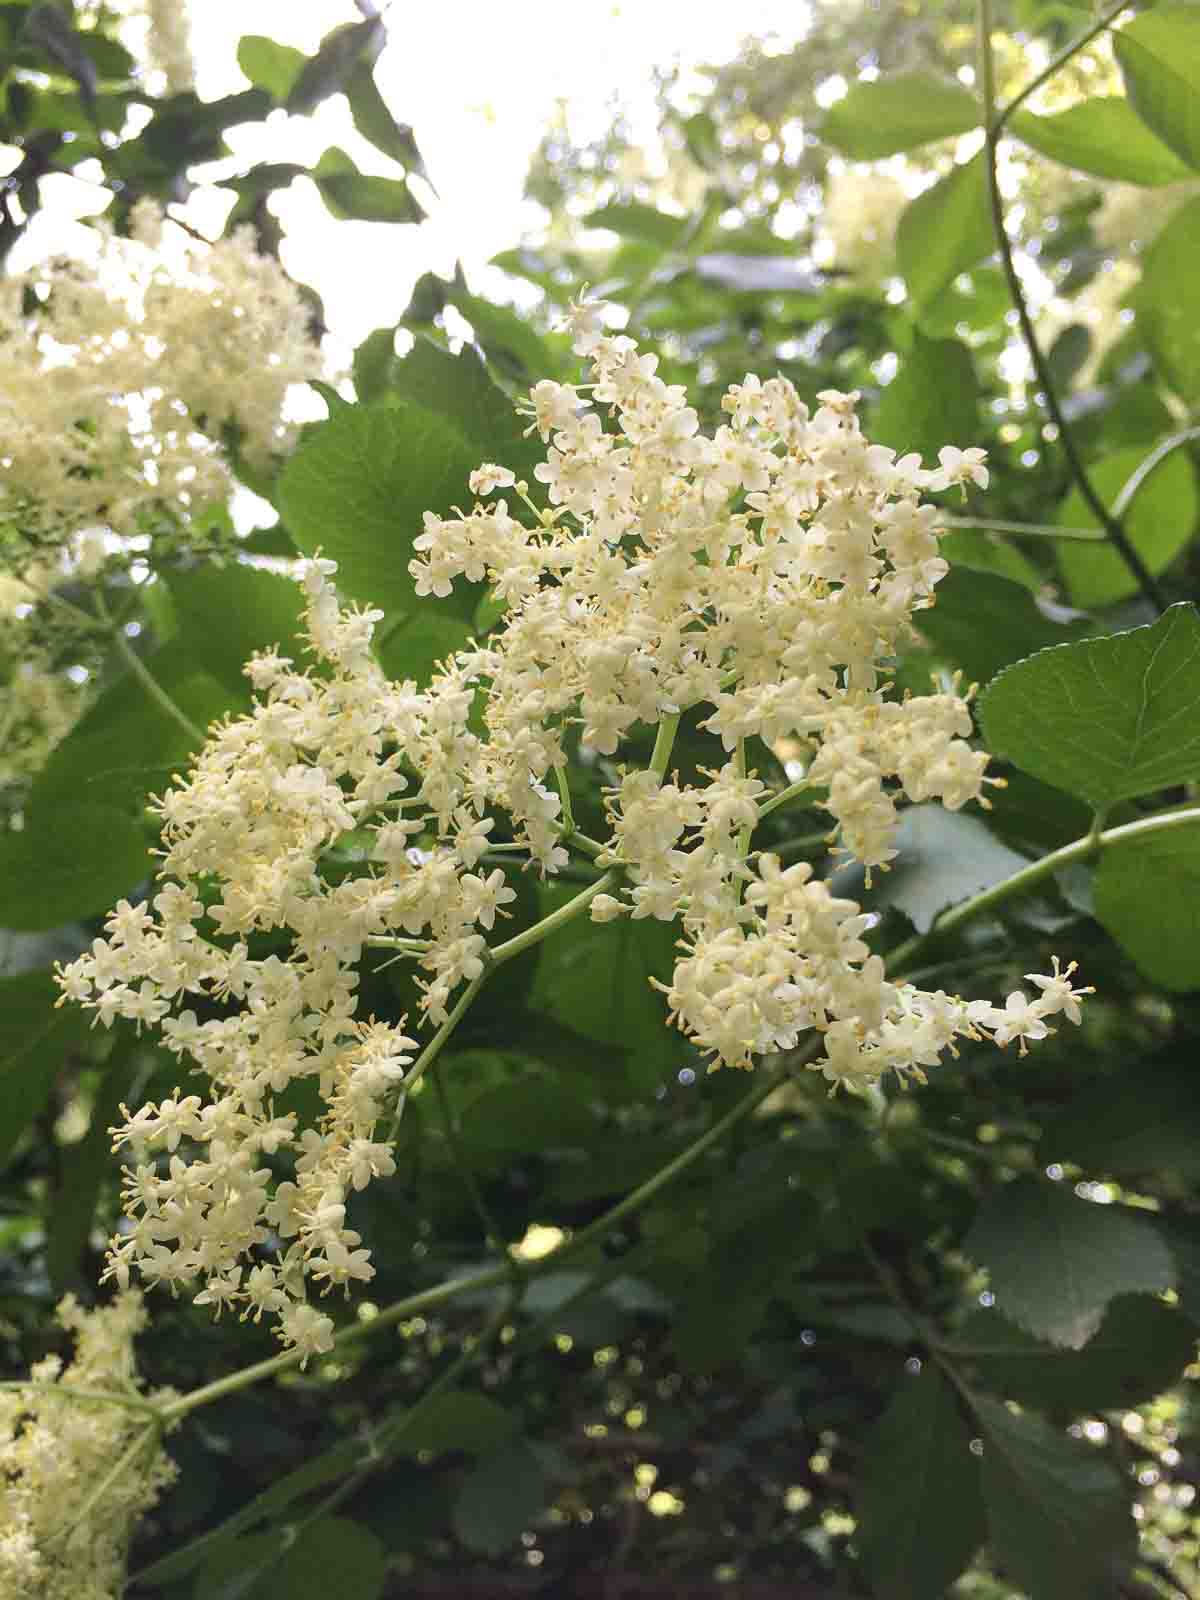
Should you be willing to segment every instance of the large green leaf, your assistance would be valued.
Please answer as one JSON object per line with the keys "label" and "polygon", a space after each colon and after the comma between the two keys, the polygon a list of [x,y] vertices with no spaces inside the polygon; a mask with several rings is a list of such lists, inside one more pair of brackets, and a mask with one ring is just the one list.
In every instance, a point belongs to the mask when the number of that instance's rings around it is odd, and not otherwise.
{"label": "large green leaf", "polygon": [[[129,672],[107,689],[51,755],[31,790],[28,809],[32,825],[51,827],[64,811],[96,806],[111,808],[132,821],[140,820],[148,795],[163,792],[202,743],[152,697],[139,677]],[[191,643],[177,638],[145,659],[149,673],[200,732],[230,707],[230,692],[198,665]]]}
{"label": "large green leaf", "polygon": [[970,352],[958,339],[931,339],[917,331],[893,381],[884,389],[871,431],[872,439],[903,454],[914,451],[931,460],[945,444],[977,438],[977,411],[979,388]]}
{"label": "large green leaf", "polygon": [[184,649],[213,677],[245,694],[249,685],[242,669],[254,652],[276,647],[303,668],[306,642],[300,631],[300,615],[304,600],[303,588],[293,579],[242,565],[222,567],[202,566],[170,574],[167,581]]}
{"label": "large green leaf", "polygon": [[1038,606],[1026,586],[1005,577],[975,570],[952,569],[937,586],[935,606],[918,613],[914,624],[939,657],[952,666],[962,668],[968,682],[987,683],[1004,668],[1021,659],[1077,635],[1081,627],[1052,622]]}
{"label": "large green leaf", "polygon": [[991,253],[996,247],[988,194],[985,159],[982,152],[967,163],[960,165],[910,203],[901,217],[897,232],[897,257],[910,297],[921,313],[955,277]]}
{"label": "large green leaf", "polygon": [[84,1255],[102,1186],[115,1172],[110,1127],[117,1121],[121,1102],[129,1096],[132,1071],[128,1056],[122,1051],[109,1067],[95,1094],[88,1129],[82,1138],[60,1150],[57,1193],[49,1220],[46,1257],[47,1270],[57,1290],[84,1286]]}
{"label": "large green leaf", "polygon": [[409,172],[425,176],[425,167],[411,127],[396,120],[377,86],[371,61],[359,59],[346,85],[346,92],[355,126],[359,133]]}
{"label": "large green leaf", "polygon": [[5,1159],[24,1130],[42,1108],[67,1056],[88,1041],[92,1014],[73,1004],[56,1005],[61,992],[49,971],[32,971],[0,979],[0,1160]]}
{"label": "large green leaf", "polygon": [[423,531],[423,512],[449,515],[454,504],[469,503],[468,476],[480,461],[480,452],[447,417],[419,407],[354,406],[316,428],[288,462],[279,481],[279,504],[297,547],[310,556],[318,551],[338,562],[337,585],[352,598],[381,606],[391,619],[420,609],[471,619],[479,586],[461,583],[447,600],[418,599],[408,565],[413,556],[413,540]]}
{"label": "large green leaf", "polygon": [[284,1594],[291,1600],[327,1600],[334,1594],[341,1600],[376,1600],[383,1594],[387,1578],[387,1551],[377,1536],[359,1523],[342,1517],[326,1516],[303,1525],[296,1540],[287,1547],[274,1569],[262,1580],[254,1592],[256,1600],[271,1600]]}
{"label": "large green leaf", "polygon": [[1095,915],[1148,979],[1171,991],[1184,992],[1200,988],[1200,824],[1155,832],[1105,851],[1094,876]]}
{"label": "large green leaf", "polygon": [[331,215],[338,219],[403,224],[419,223],[427,215],[404,180],[362,173],[345,153],[337,147],[330,147],[322,156],[311,175]]}
{"label": "large green leaf", "polygon": [[1005,670],[984,692],[979,707],[982,728],[989,747],[1037,777],[1077,795],[1101,812],[1121,801],[1200,777],[1200,620],[1194,607],[1178,604],[1169,608],[1153,625],[1102,638],[1087,640],[1046,650]]}
{"label": "large green leaf", "polygon": [[1157,367],[1167,383],[1192,407],[1200,403],[1200,274],[1193,269],[1200,254],[1200,197],[1180,209],[1156,238],[1147,255],[1135,301],[1138,324],[1154,356]]}
{"label": "large green leaf", "polygon": [[[1200,1179],[1200,1105],[1193,1062],[1170,1052],[1139,1061],[1136,1073],[1121,1072],[1097,1082],[1088,1080],[1062,1110],[1044,1123],[1038,1151],[1041,1164],[1071,1162],[1091,1174],[1131,1176],[1174,1172],[1185,1178]],[[1166,900],[1161,896],[1154,905],[1160,911]]]}
{"label": "large green leaf", "polygon": [[926,1600],[943,1592],[967,1564],[985,1536],[978,1461],[970,1452],[970,1436],[954,1391],[937,1367],[929,1363],[918,1379],[904,1381],[864,1445],[864,1461],[858,1495],[856,1541],[865,1573],[878,1600]]}
{"label": "large green leaf", "polygon": [[1122,70],[1130,101],[1145,124],[1193,169],[1200,169],[1200,15],[1193,6],[1160,6],[1142,13],[1114,35],[1114,52]]}
{"label": "large green leaf", "polygon": [[[623,1065],[636,1089],[646,1092],[656,1088],[668,1072],[687,1058],[683,1037],[668,1025],[663,997],[651,985],[648,979],[669,980],[675,964],[677,929],[654,919],[622,919],[606,925],[593,924],[584,916],[568,924],[545,947],[532,999],[555,1019],[589,1038],[627,1052]],[[570,897],[570,891],[555,887],[545,892],[545,912],[552,911]],[[621,1071],[621,1057],[614,1053],[613,1071]]]}
{"label": "large green leaf", "polygon": [[970,131],[981,123],[981,108],[975,96],[955,81],[927,70],[887,73],[871,82],[854,83],[845,95],[828,110],[818,130],[824,141],[855,160],[872,161],[914,148],[930,142]]}
{"label": "large green leaf", "polygon": [[79,802],[62,806],[45,816],[31,816],[23,831],[0,834],[0,927],[38,932],[103,912],[150,874],[153,865],[141,827],[121,809]]}
{"label": "large green leaf", "polygon": [[949,812],[936,803],[909,807],[902,813],[895,841],[899,854],[888,873],[882,876],[872,898],[872,905],[894,905],[906,914],[919,933],[927,932],[941,911],[1004,879],[1029,864],[1027,859],[1000,842],[976,816]]}
{"label": "large green leaf", "polygon": [[583,220],[586,227],[613,231],[622,237],[668,250],[681,241],[688,229],[689,218],[669,215],[639,201],[611,203],[586,215]]}
{"label": "large green leaf", "polygon": [[976,1311],[959,1330],[955,1342],[980,1382],[1009,1399],[1053,1412],[1078,1415],[1108,1409],[1123,1409],[1152,1399],[1172,1387],[1194,1356],[1195,1333],[1188,1320],[1162,1302],[1143,1296],[1127,1295],[1111,1301],[1100,1328],[1080,1351],[1061,1350],[1032,1338],[993,1309]]}
{"label": "large green leaf", "polygon": [[[1183,451],[1176,451],[1164,457],[1145,479],[1123,520],[1130,541],[1153,575],[1164,571],[1190,542],[1197,518],[1197,497],[1193,470]],[[1107,542],[1060,541],[1057,558],[1072,602],[1085,609],[1102,606],[1136,593],[1139,581],[1117,551]],[[1124,449],[1088,467],[1089,475],[1103,502],[1111,509],[1121,490],[1144,458],[1144,450]],[[1064,527],[1099,527],[1099,522],[1076,487],[1060,507],[1057,520]]]}
{"label": "large green leaf", "polygon": [[481,1454],[509,1441],[518,1423],[512,1413],[487,1396],[472,1391],[451,1388],[420,1404],[399,1435],[398,1446],[407,1454],[422,1451],[441,1452],[455,1450]]}
{"label": "large green leaf", "polygon": [[1090,1447],[1063,1436],[1033,1414],[1014,1414],[1001,1403],[978,1395],[972,1401],[983,1436],[982,1484],[988,1524],[990,1554],[1004,1574],[1034,1600],[1092,1600],[1095,1579],[1133,1554],[1134,1529],[1122,1480],[1117,1470]]}
{"label": "large green leaf", "polygon": [[526,1440],[518,1439],[479,1460],[463,1480],[453,1510],[453,1527],[460,1540],[471,1550],[495,1557],[512,1547],[545,1506],[548,1492],[545,1473],[537,1454]]}
{"label": "large green leaf", "polygon": [[317,53],[306,61],[289,92],[286,109],[293,114],[305,115],[313,111],[320,102],[343,88],[361,59],[372,59],[383,44],[384,24],[380,16],[372,15],[357,23],[340,25],[329,32],[322,41]]}
{"label": "large green leaf", "polygon": [[476,352],[469,348],[454,357],[427,337],[418,337],[411,352],[396,365],[390,377],[390,394],[445,418],[478,450],[473,466],[486,459],[511,468],[518,478],[532,479],[535,465],[544,458],[543,448],[533,437],[525,438],[525,423],[515,411],[513,401],[493,382]]}
{"label": "large green leaf", "polygon": [[255,87],[266,89],[279,104],[285,102],[308,60],[303,51],[265,36],[252,34],[243,36],[239,41],[237,49],[237,64]]}
{"label": "large green leaf", "polygon": [[1019,112],[1010,123],[1011,132],[1035,149],[1059,163],[1100,177],[1144,185],[1166,184],[1190,177],[1189,168],[1151,131],[1122,96],[1093,96],[1052,115],[1042,116]]}
{"label": "large green leaf", "polygon": [[1079,1199],[1067,1187],[1030,1177],[997,1188],[983,1204],[962,1246],[966,1254],[988,1271],[997,1306],[1007,1318],[1037,1338],[1076,1350],[1083,1347],[1101,1324],[1108,1301],[1126,1293],[1161,1293],[1172,1286],[1175,1272],[1167,1250],[1152,1225],[1134,1210]]}
{"label": "large green leaf", "polygon": [[461,1120],[461,1137],[464,1145],[480,1163],[506,1162],[519,1155],[531,1155],[548,1149],[592,1143],[601,1129],[580,1096],[547,1077],[538,1074],[489,1089],[470,1103]]}

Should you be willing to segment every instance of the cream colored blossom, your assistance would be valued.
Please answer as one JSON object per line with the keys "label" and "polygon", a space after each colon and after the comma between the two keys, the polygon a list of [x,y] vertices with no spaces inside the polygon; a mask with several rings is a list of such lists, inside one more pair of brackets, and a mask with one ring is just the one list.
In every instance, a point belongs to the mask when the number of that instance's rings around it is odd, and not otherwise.
{"label": "cream colored blossom", "polygon": [[0,465],[0,562],[21,573],[35,559],[54,577],[114,560],[209,549],[222,536],[206,524],[205,512],[226,499],[232,483],[222,444],[231,429],[246,460],[263,468],[294,436],[282,413],[288,388],[319,372],[320,358],[309,336],[304,302],[276,261],[256,254],[250,229],[205,246],[164,222],[153,201],[135,207],[133,238],[119,239],[101,225],[96,262],[56,260],[0,284],[0,352],[5,370],[0,402],[4,449]]}
{"label": "cream colored blossom", "polygon": [[[33,1367],[29,1386],[0,1393],[0,1466],[6,1485],[0,1500],[0,1594],[22,1600],[118,1600],[124,1590],[126,1555],[133,1529],[177,1470],[161,1448],[160,1434],[137,1374],[131,1342],[147,1321],[140,1294],[130,1290],[102,1309],[85,1311],[71,1295],[59,1304],[56,1320],[73,1338],[76,1353],[67,1365],[54,1355]],[[163,1391],[148,1400],[169,1398]]]}
{"label": "cream colored blossom", "polygon": [[[595,921],[654,918],[679,924],[682,950],[665,992],[671,1017],[714,1066],[744,1066],[817,1030],[825,1048],[814,1064],[835,1086],[872,1084],[888,1071],[920,1079],[959,1038],[1034,1039],[1058,1010],[1078,1020],[1069,969],[999,1007],[889,981],[863,937],[873,919],[802,865],[747,851],[769,788],[745,763],[747,738],[788,739],[801,751],[843,851],[870,867],[892,858],[899,803],[938,799],[954,810],[982,797],[987,757],[970,746],[970,709],[957,692],[894,700],[887,665],[945,573],[937,511],[920,494],[987,477],[980,450],[945,446],[935,468],[869,443],[856,421],[857,394],[824,391],[811,412],[786,379],[746,377],[722,402],[729,422],[707,437],[682,387],[666,384],[628,336],[606,334],[603,306],[573,311],[574,350],[589,361],[589,386],[536,385],[527,409],[548,450],[535,475],[549,503],[541,512],[495,500],[445,519],[426,513],[410,567],[419,594],[447,595],[460,578],[488,580],[509,605],[501,628],[448,660],[426,689],[385,680],[370,646],[379,613],[339,605],[335,563],[318,558],[305,569],[306,631],[317,673],[268,652],[249,663],[255,709],[212,731],[189,776],[162,796],[162,885],[147,909],[119,904],[92,949],[60,973],[64,997],[93,1009],[98,1021],[157,1025],[164,1045],[208,1085],[123,1116],[128,1228],[112,1242],[109,1273],[123,1284],[133,1272],[213,1307],[275,1317],[278,1335],[306,1357],[330,1349],[334,1324],[311,1299],[373,1277],[369,1248],[351,1225],[354,1194],[394,1169],[389,1130],[421,1063],[418,1029],[361,1016],[356,990],[363,953],[375,945],[398,950],[421,973],[423,1024],[444,1025],[464,984],[483,978],[512,889],[484,852],[497,815],[544,874],[568,864],[559,786],[572,721],[592,750],[614,759],[609,838],[596,863],[620,874],[592,904]],[[661,769],[620,765],[623,740],[694,708],[729,759],[689,784]],[[347,832],[373,832],[369,874],[328,873],[328,856]],[[304,1079],[317,1084],[323,1108],[313,1127],[276,1112],[276,1097]],[[480,491],[503,484],[509,469],[488,463],[474,480]],[[250,954],[265,933],[278,953]]]}
{"label": "cream colored blossom", "polygon": [[826,181],[816,244],[819,263],[833,266],[861,280],[876,283],[893,271],[896,229],[910,198],[901,181],[875,169],[853,166],[831,171]]}

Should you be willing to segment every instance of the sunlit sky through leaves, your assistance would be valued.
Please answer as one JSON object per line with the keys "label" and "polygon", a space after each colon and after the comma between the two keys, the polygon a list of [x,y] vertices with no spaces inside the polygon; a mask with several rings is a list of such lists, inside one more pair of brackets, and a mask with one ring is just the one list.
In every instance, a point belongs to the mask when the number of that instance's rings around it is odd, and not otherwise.
{"label": "sunlit sky through leaves", "polygon": [[[589,0],[457,0],[447,5],[405,5],[396,0],[389,17],[390,41],[376,67],[377,80],[397,119],[412,124],[438,195],[414,185],[430,219],[418,228],[331,220],[312,183],[300,179],[274,201],[287,233],[284,262],[295,276],[313,284],[323,297],[337,354],[343,355],[374,327],[397,321],[421,272],[449,272],[460,258],[473,290],[498,291],[485,263],[539,227],[541,209],[521,197],[530,156],[563,103],[573,139],[586,141],[603,133],[618,98],[637,138],[651,140],[655,124],[651,69],[677,60],[686,67],[730,58],[747,35],[794,41],[808,11],[798,0],[741,0],[734,6],[709,0],[635,0],[620,5]],[[207,100],[247,87],[235,61],[238,38],[255,32],[312,52],[330,28],[361,17],[349,0],[207,0],[191,6],[198,93]],[[314,162],[331,143],[343,147],[364,171],[396,176],[396,168],[355,133],[344,97],[334,96],[312,118],[290,118],[279,110],[265,124],[233,129],[227,140],[237,159],[203,171],[214,179],[259,160]],[[191,214],[207,228],[219,228],[230,199],[197,193]]]}

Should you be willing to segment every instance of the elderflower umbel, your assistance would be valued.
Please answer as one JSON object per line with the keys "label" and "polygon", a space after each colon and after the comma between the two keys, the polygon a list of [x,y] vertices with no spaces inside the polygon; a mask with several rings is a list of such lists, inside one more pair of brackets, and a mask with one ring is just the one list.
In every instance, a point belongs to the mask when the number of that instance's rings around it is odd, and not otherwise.
{"label": "elderflower umbel", "polygon": [[[75,1358],[67,1365],[53,1355],[33,1367],[29,1386],[0,1392],[0,1467],[6,1486],[0,1501],[0,1594],[23,1600],[118,1600],[124,1589],[126,1554],[133,1528],[176,1474],[174,1465],[163,1452],[151,1412],[136,1407],[141,1391],[131,1343],[146,1321],[141,1295],[128,1290],[108,1306],[87,1312],[69,1295],[58,1306],[57,1321],[75,1340]],[[122,1471],[110,1471],[125,1456]],[[149,1400],[168,1398],[163,1390]]]}
{"label": "elderflower umbel", "polygon": [[[530,489],[500,463],[480,466],[472,487],[490,500],[447,519],[426,513],[410,567],[420,594],[447,595],[458,578],[488,579],[509,607],[497,632],[448,659],[427,688],[386,681],[370,649],[377,613],[340,607],[329,560],[306,568],[307,630],[317,673],[265,652],[247,666],[257,699],[252,713],[212,730],[190,776],[161,798],[163,884],[148,909],[120,904],[91,950],[60,973],[65,999],[159,1029],[164,1045],[209,1085],[125,1116],[127,1230],[112,1242],[110,1274],[199,1289],[201,1303],[275,1318],[279,1337],[306,1356],[331,1348],[334,1324],[308,1297],[372,1278],[370,1253],[346,1219],[352,1194],[395,1168],[387,1130],[419,1060],[406,1027],[359,1014],[357,965],[372,942],[395,946],[422,971],[424,1023],[446,1024],[457,990],[486,973],[490,938],[514,891],[481,861],[497,814],[545,874],[567,865],[569,836],[554,787],[573,721],[592,750],[615,756],[628,733],[698,706],[730,759],[689,784],[656,769],[621,768],[607,799],[612,834],[598,861],[616,874],[590,908],[597,923],[626,916],[678,922],[684,938],[666,996],[671,1018],[717,1066],[742,1066],[818,1031],[824,1051],[813,1064],[835,1086],[872,1084],[888,1071],[921,1079],[960,1038],[1039,1039],[1056,1013],[1080,1017],[1068,967],[999,1008],[890,980],[862,937],[872,920],[803,864],[746,852],[768,787],[744,766],[747,737],[800,743],[845,851],[870,868],[892,858],[898,798],[960,807],[981,797],[986,757],[969,746],[970,710],[957,693],[889,700],[885,665],[948,567],[938,553],[938,514],[920,492],[988,478],[980,450],[945,447],[934,469],[868,442],[855,419],[856,395],[827,391],[811,413],[785,379],[748,377],[724,398],[729,422],[707,437],[682,388],[666,385],[630,338],[605,334],[602,308],[584,305],[573,313],[574,350],[589,360],[591,388],[538,383],[529,407],[548,454],[536,473],[550,507],[521,516]],[[327,852],[351,829],[374,833],[369,872],[327,876]],[[317,1084],[324,1109],[312,1127],[276,1099],[304,1079]],[[250,939],[266,933],[277,953],[252,955]]]}
{"label": "elderflower umbel", "polygon": [[245,459],[261,467],[291,442],[292,430],[282,417],[287,390],[321,370],[302,297],[275,260],[257,254],[249,228],[205,246],[168,223],[153,201],[140,201],[133,210],[133,238],[118,238],[101,222],[97,260],[86,264],[59,259],[0,283],[0,342],[5,374],[0,410],[4,447],[0,470],[0,563],[28,581],[32,563],[45,568],[51,582],[62,563],[86,573],[136,540],[138,554],[150,542],[150,557],[210,550],[220,538],[201,513],[226,498],[232,482],[222,451],[223,433],[233,430]]}

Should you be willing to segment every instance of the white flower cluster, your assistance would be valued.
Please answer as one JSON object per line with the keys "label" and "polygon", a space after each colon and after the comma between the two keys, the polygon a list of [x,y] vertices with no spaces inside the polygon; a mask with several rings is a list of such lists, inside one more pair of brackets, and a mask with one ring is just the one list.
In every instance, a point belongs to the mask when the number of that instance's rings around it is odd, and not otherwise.
{"label": "white flower cluster", "polygon": [[[77,1353],[68,1366],[54,1355],[33,1366],[30,1385],[0,1392],[0,1474],[5,1484],[0,1503],[0,1594],[22,1600],[118,1600],[124,1589],[126,1553],[132,1529],[174,1477],[176,1469],[147,1428],[148,1414],[134,1408],[141,1394],[131,1342],[147,1321],[140,1294],[130,1290],[105,1307],[88,1312],[69,1295],[58,1306],[57,1320],[74,1338]],[[110,1471],[129,1449],[133,1452],[120,1473]]]}
{"label": "white flower cluster", "polygon": [[[446,595],[457,577],[489,580],[510,609],[496,634],[448,661],[426,690],[385,680],[370,651],[377,611],[339,610],[329,561],[309,566],[307,628],[319,670],[303,674],[273,653],[247,666],[259,699],[252,713],[213,731],[189,779],[156,803],[164,829],[163,887],[148,906],[118,905],[92,949],[60,974],[65,994],[99,1015],[159,1026],[166,1048],[204,1072],[213,1097],[181,1093],[135,1113],[115,1132],[136,1158],[126,1177],[130,1228],[113,1243],[110,1272],[178,1286],[203,1278],[200,1302],[277,1316],[280,1336],[307,1354],[329,1348],[334,1325],[305,1299],[309,1280],[324,1290],[373,1276],[368,1252],[345,1221],[349,1196],[394,1167],[382,1124],[422,1065],[404,1028],[357,1014],[357,965],[371,942],[392,944],[423,968],[425,1021],[446,1023],[456,987],[487,972],[490,933],[514,891],[481,863],[498,812],[544,873],[566,866],[572,830],[555,792],[573,720],[592,749],[612,756],[634,725],[659,725],[664,752],[645,770],[625,770],[609,798],[612,833],[597,862],[614,874],[591,900],[591,916],[679,919],[686,938],[667,996],[676,1021],[717,1067],[792,1047],[809,1028],[825,1036],[819,1067],[834,1084],[871,1084],[888,1070],[920,1076],[957,1037],[1041,1038],[1054,1011],[1079,1017],[1068,976],[1039,979],[1040,1000],[1011,996],[1005,1010],[891,983],[861,937],[870,920],[801,865],[748,853],[767,787],[745,768],[745,739],[789,737],[810,752],[809,778],[849,852],[870,867],[890,860],[898,794],[959,807],[980,796],[986,758],[968,745],[969,711],[957,694],[889,701],[885,669],[914,610],[929,605],[947,564],[937,555],[937,510],[919,503],[920,490],[987,480],[981,451],[944,448],[936,469],[868,443],[858,427],[852,396],[826,392],[812,415],[786,380],[749,377],[723,401],[730,421],[706,438],[682,390],[665,385],[629,338],[605,336],[595,307],[574,311],[575,350],[591,359],[590,389],[542,381],[530,393],[535,426],[551,447],[538,473],[551,504],[540,513],[507,468],[486,463],[471,478],[477,495],[512,487],[531,514],[522,522],[503,498],[445,520],[427,513],[412,567],[420,593]],[[666,739],[679,713],[699,705],[730,758],[696,787],[669,780]],[[329,874],[329,850],[351,829],[374,833],[369,876]],[[317,1080],[325,1108],[318,1126],[304,1129],[274,1101],[303,1079]],[[271,1163],[286,1154],[295,1168],[283,1181]]]}
{"label": "white flower cluster", "polygon": [[135,207],[133,239],[117,238],[101,225],[97,262],[58,260],[0,283],[0,345],[5,371],[0,403],[4,449],[0,464],[0,560],[32,583],[35,572],[54,582],[60,558],[88,565],[80,541],[112,547],[101,530],[156,551],[209,546],[214,536],[200,513],[226,498],[231,484],[221,445],[222,429],[234,427],[245,459],[261,467],[292,438],[282,414],[288,388],[319,372],[320,356],[308,333],[305,303],[276,261],[256,254],[250,229],[204,246],[164,220],[154,201]]}
{"label": "white flower cluster", "polygon": [[885,172],[865,167],[846,167],[830,172],[826,180],[816,243],[816,258],[821,265],[832,265],[866,283],[877,284],[895,269],[895,241],[899,220],[910,200],[901,181]]}

